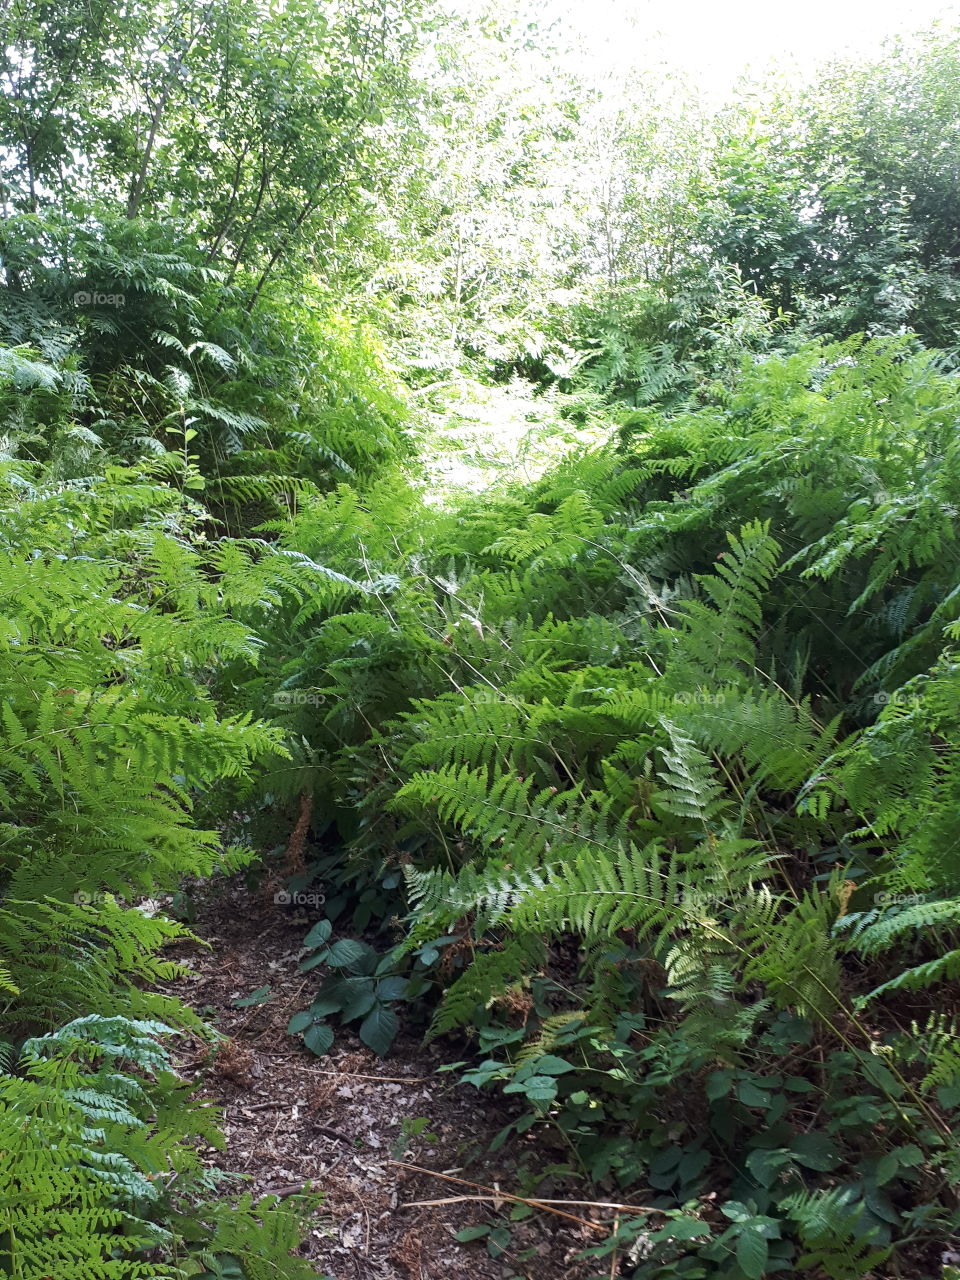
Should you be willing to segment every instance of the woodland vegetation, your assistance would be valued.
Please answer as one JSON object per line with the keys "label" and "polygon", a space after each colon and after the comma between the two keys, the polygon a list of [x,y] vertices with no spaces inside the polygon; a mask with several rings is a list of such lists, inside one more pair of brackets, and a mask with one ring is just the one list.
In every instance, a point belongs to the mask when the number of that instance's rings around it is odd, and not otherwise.
{"label": "woodland vegetation", "polygon": [[[577,1179],[584,1198],[634,1202],[657,1211],[620,1216],[594,1252],[597,1276],[706,1277],[959,1277],[960,966],[960,33],[945,29],[890,47],[878,62],[832,66],[809,84],[756,83],[720,109],[643,74],[605,94],[551,62],[551,34],[500,11],[471,26],[418,0],[54,0],[8,0],[0,18],[0,597],[0,1275],[23,1280],[315,1276],[295,1249],[323,1188],[257,1203],[221,1184],[197,1154],[217,1125],[171,1068],[171,1039],[186,1027],[214,1037],[194,1010],[155,989],[176,969],[163,949],[188,928],[180,903],[200,878],[238,873],[327,899],[302,945],[313,992],[289,1030],[322,1055],[345,1025],[384,1055],[402,1022],[438,1039],[463,1080],[521,1103],[500,1144],[534,1130],[544,1160],[519,1185],[530,1195],[548,1166]],[[449,426],[480,400],[521,407],[550,464],[508,473],[479,493],[432,482],[428,459]]]}

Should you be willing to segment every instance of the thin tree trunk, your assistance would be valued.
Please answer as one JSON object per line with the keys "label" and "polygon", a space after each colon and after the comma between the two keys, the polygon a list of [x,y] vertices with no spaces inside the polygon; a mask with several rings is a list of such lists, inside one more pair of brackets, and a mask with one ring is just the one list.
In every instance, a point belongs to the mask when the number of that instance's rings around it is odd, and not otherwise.
{"label": "thin tree trunk", "polygon": [[[172,86],[169,80],[154,111],[142,160],[138,170],[132,177],[126,208],[126,218],[131,219],[137,217],[144,189],[158,129],[169,99]],[[182,67],[183,63],[177,64]]]}

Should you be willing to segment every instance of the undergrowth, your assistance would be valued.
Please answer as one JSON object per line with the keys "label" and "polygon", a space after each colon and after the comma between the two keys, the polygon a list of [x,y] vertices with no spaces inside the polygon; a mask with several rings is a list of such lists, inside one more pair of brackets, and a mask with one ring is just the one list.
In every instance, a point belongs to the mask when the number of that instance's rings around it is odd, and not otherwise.
{"label": "undergrowth", "polygon": [[662,420],[651,410],[631,417],[611,445],[569,457],[532,486],[497,489],[449,510],[426,510],[392,486],[339,490],[268,526],[279,545],[332,571],[305,608],[291,603],[269,620],[252,710],[284,725],[293,761],[266,775],[267,796],[311,797],[313,837],[295,883],[321,879],[340,928],[384,928],[381,951],[316,934],[306,968],[325,961],[337,971],[293,1024],[324,1051],[334,1039],[330,1018],[354,1021],[382,1053],[397,1025],[396,1000],[429,1012],[429,1036],[468,1036],[481,1055],[465,1074],[478,1087],[499,1087],[526,1103],[511,1130],[537,1130],[556,1164],[607,1189],[636,1190],[661,1216],[631,1220],[606,1247],[630,1250],[633,1275],[917,1274],[956,1228],[954,1110],[960,1099],[954,1016],[960,902],[956,895],[958,506],[957,379],[904,338],[808,346],[793,356],[744,365],[739,380],[702,409]]}

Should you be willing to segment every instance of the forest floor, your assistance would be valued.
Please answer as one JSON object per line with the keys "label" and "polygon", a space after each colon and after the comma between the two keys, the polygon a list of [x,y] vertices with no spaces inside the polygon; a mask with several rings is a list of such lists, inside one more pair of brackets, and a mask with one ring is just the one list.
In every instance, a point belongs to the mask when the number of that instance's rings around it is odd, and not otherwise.
{"label": "forest floor", "polygon": [[[299,972],[300,941],[312,922],[302,913],[277,905],[238,881],[212,883],[199,890],[193,932],[210,945],[181,944],[179,957],[193,972],[169,987],[226,1037],[215,1051],[201,1039],[185,1040],[179,1051],[178,1071],[198,1084],[199,1094],[222,1108],[226,1150],[208,1155],[210,1165],[246,1177],[251,1192],[289,1194],[309,1180],[324,1198],[303,1250],[322,1277],[345,1280],[583,1280],[611,1264],[577,1261],[582,1248],[603,1238],[602,1233],[540,1209],[522,1221],[508,1223],[509,1207],[467,1199],[430,1205],[422,1203],[478,1194],[477,1188],[437,1178],[438,1172],[502,1191],[517,1191],[524,1168],[533,1173],[559,1157],[540,1127],[491,1156],[487,1150],[494,1135],[517,1114],[503,1097],[483,1095],[437,1071],[446,1059],[438,1047],[424,1048],[417,1037],[400,1034],[388,1058],[379,1059],[349,1030],[340,1031],[329,1055],[317,1058],[285,1030],[290,1016],[307,1005],[317,976]],[[492,1258],[484,1240],[458,1244],[457,1232],[485,1224],[510,1228],[510,1239],[502,1256]],[[235,1003],[269,984],[270,996],[264,1003],[238,1008]],[[548,1180],[537,1194],[558,1197],[579,1194]],[[570,1213],[592,1221],[592,1209],[571,1207]]]}

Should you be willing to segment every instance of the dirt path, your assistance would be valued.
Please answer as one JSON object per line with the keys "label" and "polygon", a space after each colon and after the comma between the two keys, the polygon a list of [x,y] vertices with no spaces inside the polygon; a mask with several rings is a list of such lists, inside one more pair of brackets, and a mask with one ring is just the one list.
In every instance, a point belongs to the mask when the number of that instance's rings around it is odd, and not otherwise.
{"label": "dirt path", "polygon": [[[211,947],[181,949],[194,974],[170,988],[229,1038],[214,1056],[199,1040],[183,1047],[179,1070],[199,1083],[202,1094],[222,1106],[227,1149],[210,1157],[219,1168],[248,1175],[252,1191],[288,1193],[310,1179],[325,1197],[321,1212],[303,1250],[323,1277],[342,1280],[585,1280],[599,1269],[575,1260],[580,1249],[597,1238],[585,1227],[539,1212],[521,1222],[508,1222],[509,1210],[474,1202],[410,1207],[413,1202],[437,1200],[472,1190],[411,1170],[411,1164],[514,1192],[520,1184],[519,1163],[537,1171],[558,1155],[532,1135],[529,1144],[488,1156],[490,1140],[514,1115],[500,1098],[480,1094],[436,1071],[443,1061],[441,1053],[401,1034],[389,1058],[379,1060],[350,1032],[341,1032],[330,1055],[318,1059],[285,1031],[289,1016],[307,1004],[317,976],[298,971],[299,943],[311,922],[233,884],[205,890],[193,928]],[[454,1239],[461,1229],[485,1224],[511,1229],[505,1253],[494,1259],[483,1240],[461,1244]],[[232,1003],[269,984],[272,996],[266,1003],[239,1009]],[[558,1186],[541,1195],[577,1195]],[[414,1121],[423,1131],[411,1137]]]}

